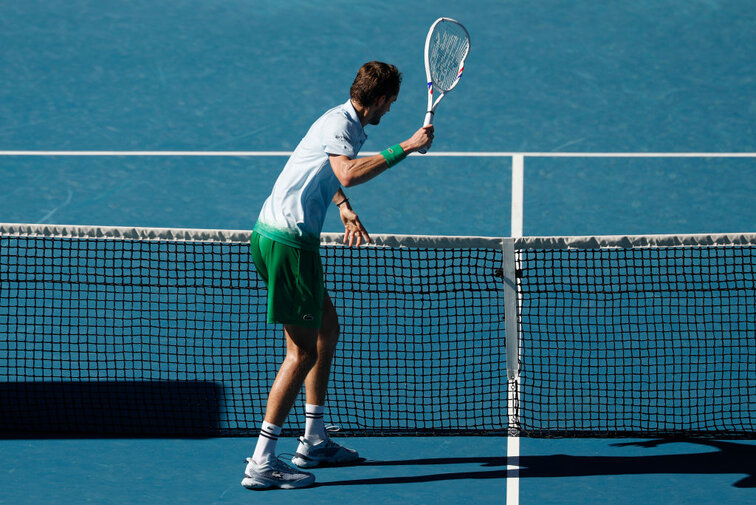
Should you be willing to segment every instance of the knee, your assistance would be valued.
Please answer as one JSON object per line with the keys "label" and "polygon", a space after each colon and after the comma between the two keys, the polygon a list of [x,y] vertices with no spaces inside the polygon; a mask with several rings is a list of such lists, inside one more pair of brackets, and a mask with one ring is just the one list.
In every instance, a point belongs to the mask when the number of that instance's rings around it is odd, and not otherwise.
{"label": "knee", "polygon": [[340,324],[336,313],[334,309],[324,312],[323,317],[320,334],[325,340],[329,347],[335,348],[340,336]]}
{"label": "knee", "polygon": [[318,351],[316,346],[306,348],[300,347],[294,347],[287,352],[287,359],[291,360],[297,369],[304,371],[308,371],[313,368],[318,358]]}

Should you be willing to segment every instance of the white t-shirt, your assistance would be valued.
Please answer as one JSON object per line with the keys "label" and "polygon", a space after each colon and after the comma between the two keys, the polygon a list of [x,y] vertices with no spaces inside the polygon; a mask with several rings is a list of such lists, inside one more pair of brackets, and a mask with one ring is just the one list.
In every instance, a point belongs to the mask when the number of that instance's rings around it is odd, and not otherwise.
{"label": "white t-shirt", "polygon": [[261,235],[297,248],[316,250],[328,207],[340,186],[329,162],[329,155],[344,155],[352,159],[356,157],[367,137],[351,101],[347,102],[326,112],[311,127],[290,157],[278,178],[270,195],[264,203],[254,229]]}

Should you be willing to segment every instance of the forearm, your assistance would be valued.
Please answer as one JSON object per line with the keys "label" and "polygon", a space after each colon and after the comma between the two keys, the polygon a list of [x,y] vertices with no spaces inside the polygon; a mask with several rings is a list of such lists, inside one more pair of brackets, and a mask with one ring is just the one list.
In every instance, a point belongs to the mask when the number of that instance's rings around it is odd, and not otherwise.
{"label": "forearm", "polygon": [[[373,178],[389,168],[389,165],[386,158],[382,153],[377,155],[349,160],[352,162],[347,164],[347,170],[350,174],[352,179],[355,181],[353,185],[361,184]],[[419,149],[419,147],[411,142],[411,140],[406,140],[399,145],[403,151],[402,158],[407,155]]]}
{"label": "forearm", "polygon": [[340,208],[341,204],[349,205],[348,200],[348,199],[342,189],[343,188],[339,188],[332,199],[332,202]]}
{"label": "forearm", "polygon": [[350,160],[347,158],[338,160],[337,166],[335,167],[339,180],[347,187],[358,185],[368,181],[384,172],[388,167],[386,160],[381,154],[372,156],[359,158]]}
{"label": "forearm", "polygon": [[418,150],[427,145],[429,146],[433,138],[433,126],[429,125],[421,128],[410,138],[384,151],[380,154],[361,158],[351,159],[343,155],[331,155],[329,159],[333,170],[342,185],[348,187],[364,183],[380,174],[403,159],[407,155]]}

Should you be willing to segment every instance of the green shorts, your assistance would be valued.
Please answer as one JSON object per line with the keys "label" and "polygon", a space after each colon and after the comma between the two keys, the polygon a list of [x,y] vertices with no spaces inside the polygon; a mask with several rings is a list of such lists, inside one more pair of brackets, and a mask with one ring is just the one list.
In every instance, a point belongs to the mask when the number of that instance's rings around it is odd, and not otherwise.
{"label": "green shorts", "polygon": [[324,286],[323,271],[319,252],[303,250],[283,244],[253,232],[251,239],[251,250],[253,261],[258,272],[268,288],[267,305],[267,323],[281,323],[313,328],[320,328],[323,314]]}

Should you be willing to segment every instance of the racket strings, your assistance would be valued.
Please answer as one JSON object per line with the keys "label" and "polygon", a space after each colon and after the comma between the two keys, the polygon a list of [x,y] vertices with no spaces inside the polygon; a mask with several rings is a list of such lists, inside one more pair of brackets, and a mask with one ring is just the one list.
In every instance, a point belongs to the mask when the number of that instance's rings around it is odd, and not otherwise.
{"label": "racket strings", "polygon": [[431,78],[434,87],[445,93],[453,88],[462,72],[464,60],[468,52],[469,42],[467,35],[462,28],[453,23],[440,23],[436,28],[431,38],[431,45],[429,53],[429,62]]}

